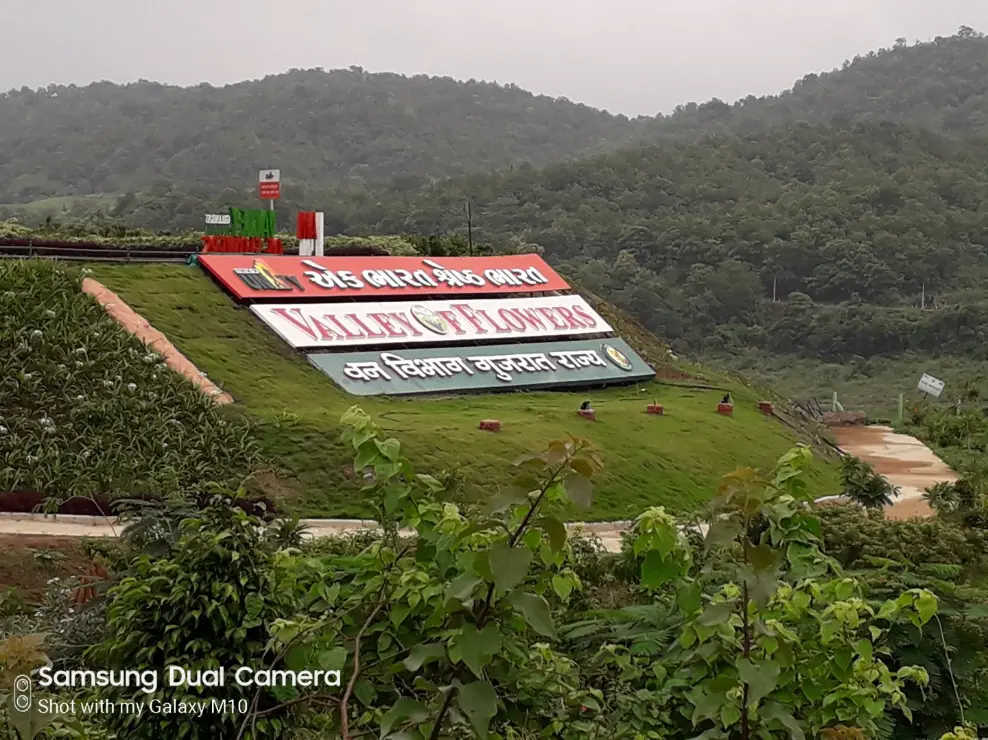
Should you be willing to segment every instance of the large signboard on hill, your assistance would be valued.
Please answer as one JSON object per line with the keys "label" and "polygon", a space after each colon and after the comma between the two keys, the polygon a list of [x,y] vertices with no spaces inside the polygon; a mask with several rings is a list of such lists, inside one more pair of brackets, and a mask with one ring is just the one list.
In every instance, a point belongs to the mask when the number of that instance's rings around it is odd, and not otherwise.
{"label": "large signboard on hill", "polygon": [[271,304],[253,304],[250,310],[294,348],[322,348],[346,346],[439,343],[452,343],[482,340],[511,340],[610,333],[613,328],[578,295],[497,299],[465,299],[444,301],[402,302]]}
{"label": "large signboard on hill", "polygon": [[406,350],[353,353],[309,353],[307,359],[346,391],[355,395],[399,395],[469,391],[520,390],[600,385],[648,381],[654,378],[655,372],[620,338],[547,343],[448,348],[421,348]]}
{"label": "large signboard on hill", "polygon": [[213,254],[199,256],[199,263],[232,294],[240,301],[354,298],[369,300],[380,297],[463,295],[468,296],[513,293],[531,293],[567,290],[570,286],[536,254],[472,257],[429,258],[425,257],[317,257],[271,256],[258,259],[250,255],[231,255]]}

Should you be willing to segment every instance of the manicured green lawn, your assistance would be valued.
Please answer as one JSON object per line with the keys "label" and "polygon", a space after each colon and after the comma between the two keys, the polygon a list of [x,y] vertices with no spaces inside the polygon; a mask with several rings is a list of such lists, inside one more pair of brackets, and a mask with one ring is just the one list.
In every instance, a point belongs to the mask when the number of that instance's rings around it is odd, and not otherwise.
{"label": "manicured green lawn", "polygon": [[[574,512],[574,518],[614,519],[633,518],[646,506],[661,505],[681,514],[695,509],[712,494],[720,476],[740,466],[768,467],[798,440],[784,426],[758,413],[756,392],[736,384],[729,385],[735,401],[735,418],[720,417],[715,411],[721,392],[672,387],[657,383],[591,393],[598,421],[581,420],[574,412],[587,394],[538,392],[463,396],[439,399],[357,398],[347,395],[219,289],[199,268],[175,266],[96,266],[94,275],[161,331],[211,379],[233,395],[245,412],[263,423],[264,446],[275,467],[278,491],[296,513],[307,516],[367,516],[356,486],[343,472],[350,460],[338,439],[340,415],[352,405],[360,405],[403,444],[404,453],[422,470],[459,470],[463,498],[474,499],[495,493],[515,456],[542,448],[547,441],[571,434],[589,439],[599,448],[605,465],[591,512]],[[831,465],[818,461],[810,485],[819,496],[834,492],[835,478]],[[504,430],[494,434],[477,429],[480,419],[500,419]],[[667,416],[648,416],[643,409],[654,399],[666,406]],[[655,356],[662,348],[642,346],[638,336],[636,350]]]}

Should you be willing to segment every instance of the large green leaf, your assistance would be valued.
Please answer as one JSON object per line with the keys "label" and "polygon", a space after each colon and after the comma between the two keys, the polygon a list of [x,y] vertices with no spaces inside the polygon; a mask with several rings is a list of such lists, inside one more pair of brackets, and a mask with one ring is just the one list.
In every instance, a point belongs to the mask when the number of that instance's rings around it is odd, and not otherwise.
{"label": "large green leaf", "polygon": [[480,680],[484,678],[483,668],[490,663],[491,658],[501,650],[501,638],[498,629],[493,625],[489,625],[478,631],[473,624],[465,624],[461,629],[457,641],[463,661]]}
{"label": "large green leaf", "polygon": [[566,527],[559,518],[554,516],[543,516],[538,521],[538,525],[545,531],[548,536],[551,548],[555,552],[560,552],[565,545],[567,537]]}
{"label": "large green leaf", "polygon": [[509,603],[522,614],[529,625],[540,634],[555,639],[557,635],[553,622],[548,604],[542,596],[528,593],[514,593],[508,599]]}
{"label": "large green leaf", "polygon": [[400,444],[398,440],[394,438],[389,438],[382,441],[375,440],[378,451],[389,461],[393,462],[397,461],[400,451]]}
{"label": "large green leaf", "polygon": [[410,671],[415,672],[419,670],[421,666],[429,662],[443,658],[446,654],[446,650],[442,644],[432,644],[424,645],[420,644],[415,646],[411,649],[408,657],[403,661],[403,665]]}
{"label": "large green leaf", "polygon": [[478,681],[468,684],[459,686],[457,697],[459,707],[468,718],[473,729],[481,739],[487,738],[490,722],[497,713],[497,695],[492,685],[485,681]]}
{"label": "large green leaf", "polygon": [[467,601],[470,597],[474,589],[482,580],[475,575],[468,573],[463,573],[447,585],[446,594],[446,598],[454,599],[457,601]]}
{"label": "large green leaf", "polygon": [[526,548],[512,547],[505,541],[494,543],[490,550],[490,561],[494,582],[498,590],[504,595],[524,580],[533,557],[533,552]]}
{"label": "large green leaf", "polygon": [[589,508],[593,499],[593,487],[590,479],[579,473],[575,472],[567,476],[564,481],[564,486],[567,493],[575,504],[583,508]]}
{"label": "large green leaf", "polygon": [[400,698],[388,711],[382,718],[380,728],[380,736],[382,740],[388,737],[394,727],[409,723],[421,723],[428,719],[430,715],[428,708],[419,701],[408,698]]}
{"label": "large green leaf", "polygon": [[682,573],[682,564],[673,558],[666,558],[657,550],[649,550],[642,564],[642,584],[647,588],[655,589],[674,579]]}
{"label": "large green leaf", "polygon": [[780,671],[780,666],[772,660],[763,660],[756,664],[750,660],[742,657],[735,662],[741,682],[748,684],[748,702],[750,707],[755,707],[761,699],[769,694],[776,688]]}

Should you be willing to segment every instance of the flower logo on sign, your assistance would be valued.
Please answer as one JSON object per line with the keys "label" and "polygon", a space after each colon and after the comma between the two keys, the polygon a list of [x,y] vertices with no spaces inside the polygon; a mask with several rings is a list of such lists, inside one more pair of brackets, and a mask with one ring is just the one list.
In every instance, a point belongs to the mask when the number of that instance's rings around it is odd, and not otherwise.
{"label": "flower logo on sign", "polygon": [[616,348],[608,344],[604,344],[602,347],[603,352],[614,365],[623,370],[628,371],[633,369],[632,363],[626,355]]}
{"label": "flower logo on sign", "polygon": [[447,321],[437,314],[424,306],[416,305],[410,309],[411,315],[424,327],[428,330],[436,334],[445,335],[449,332],[450,327]]}

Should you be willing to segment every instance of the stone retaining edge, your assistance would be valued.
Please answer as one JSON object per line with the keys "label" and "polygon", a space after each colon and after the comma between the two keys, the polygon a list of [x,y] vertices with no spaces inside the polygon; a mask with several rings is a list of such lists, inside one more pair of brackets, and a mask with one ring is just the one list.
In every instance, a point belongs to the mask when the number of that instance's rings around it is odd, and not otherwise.
{"label": "stone retaining edge", "polygon": [[[87,515],[78,515],[10,512],[0,512],[0,520],[60,523],[83,526],[120,526],[118,518]],[[375,520],[353,519],[302,519],[301,523],[307,526],[319,528],[343,527],[356,528],[375,528],[379,525]],[[581,529],[588,532],[610,531],[630,528],[634,522],[628,520],[609,522],[573,522],[566,525],[569,529]]]}

